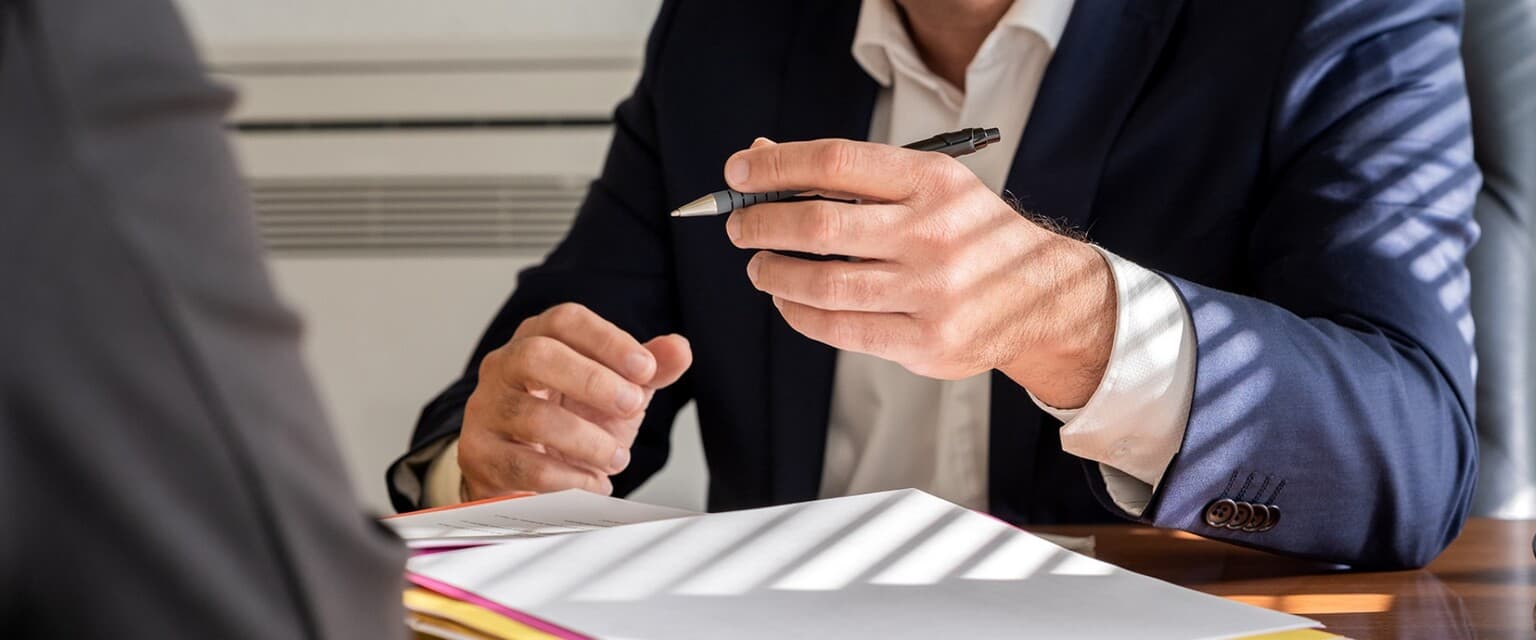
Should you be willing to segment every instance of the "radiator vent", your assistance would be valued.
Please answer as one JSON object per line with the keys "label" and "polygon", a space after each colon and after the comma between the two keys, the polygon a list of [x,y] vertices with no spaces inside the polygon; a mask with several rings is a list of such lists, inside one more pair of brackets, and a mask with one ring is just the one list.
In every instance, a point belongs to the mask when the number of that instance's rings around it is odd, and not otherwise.
{"label": "radiator vent", "polygon": [[588,178],[577,176],[521,176],[461,177],[259,179],[251,186],[260,232],[269,249],[276,253],[424,253],[466,251],[486,251],[543,254],[564,236],[587,188]]}

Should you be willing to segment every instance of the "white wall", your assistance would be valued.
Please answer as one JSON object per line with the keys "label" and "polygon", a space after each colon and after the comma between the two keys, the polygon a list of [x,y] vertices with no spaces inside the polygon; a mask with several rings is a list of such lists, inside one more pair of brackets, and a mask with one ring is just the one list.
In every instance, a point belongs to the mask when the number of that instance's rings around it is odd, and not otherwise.
{"label": "white wall", "polygon": [[[368,508],[388,510],[383,474],[388,464],[403,452],[421,406],[457,376],[477,338],[513,285],[516,272],[539,256],[494,254],[424,255],[277,255],[272,262],[279,293],[306,318],[306,356],[343,450],[350,477]],[[294,61],[366,58],[411,61],[419,57],[452,57],[482,51],[533,57],[614,46],[627,54],[638,52],[661,1],[655,0],[178,0],[206,56],[213,62]],[[469,143],[442,146],[456,151],[381,157],[372,155],[380,143],[366,131],[347,135],[309,136],[297,144],[280,135],[237,139],[236,147],[249,177],[341,175],[349,171],[380,175],[527,171],[528,158],[539,158],[540,170],[562,175],[591,175],[599,169],[601,146],[583,144],[579,162],[557,162],[525,145],[507,145],[493,134],[474,137],[484,154],[466,154]],[[705,487],[702,455],[692,410],[687,409],[675,428],[673,462],[634,497],[652,502],[702,510]],[[246,92],[301,92],[305,95],[262,96],[252,101],[266,105],[286,97],[326,103],[323,95],[287,84],[241,84]],[[612,103],[599,105],[598,114],[610,111]],[[412,140],[382,143],[386,149]],[[627,90],[632,78],[616,85]]]}
{"label": "white wall", "polygon": [[193,28],[203,41],[220,47],[290,43],[348,44],[385,42],[485,40],[512,38],[557,38],[574,34],[627,36],[646,32],[661,2],[657,0],[177,0]]}

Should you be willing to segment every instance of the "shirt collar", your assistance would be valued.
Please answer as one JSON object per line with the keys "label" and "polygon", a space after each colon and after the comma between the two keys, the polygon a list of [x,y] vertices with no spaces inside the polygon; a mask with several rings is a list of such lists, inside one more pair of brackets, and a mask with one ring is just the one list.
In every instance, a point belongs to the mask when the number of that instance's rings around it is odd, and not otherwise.
{"label": "shirt collar", "polygon": [[[899,63],[922,68],[921,60],[893,0],[863,0],[852,46],[852,55],[866,72],[883,86],[891,86],[894,66]],[[1005,37],[1015,37],[1020,32],[1031,32],[1039,36],[1052,51],[1057,47],[1066,27],[1075,0],[1015,0],[981,48],[978,58],[995,48],[995,41]]]}

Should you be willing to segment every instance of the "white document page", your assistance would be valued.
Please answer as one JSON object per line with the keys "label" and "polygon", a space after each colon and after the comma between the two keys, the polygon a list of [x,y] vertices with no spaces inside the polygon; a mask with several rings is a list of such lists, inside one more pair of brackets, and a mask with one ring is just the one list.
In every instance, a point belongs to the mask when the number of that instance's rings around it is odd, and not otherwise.
{"label": "white document page", "polygon": [[392,529],[414,549],[496,543],[511,539],[563,534],[616,526],[700,515],[692,511],[649,505],[572,489],[554,493],[475,504],[462,507],[386,518],[380,521]]}
{"label": "white document page", "polygon": [[1145,577],[1067,550],[999,521],[913,489],[627,526],[411,558],[407,570],[591,637],[633,640],[688,638],[777,639],[788,638],[871,638],[888,639],[977,638],[1168,639],[1229,638],[1318,626],[1314,621],[1226,600]]}

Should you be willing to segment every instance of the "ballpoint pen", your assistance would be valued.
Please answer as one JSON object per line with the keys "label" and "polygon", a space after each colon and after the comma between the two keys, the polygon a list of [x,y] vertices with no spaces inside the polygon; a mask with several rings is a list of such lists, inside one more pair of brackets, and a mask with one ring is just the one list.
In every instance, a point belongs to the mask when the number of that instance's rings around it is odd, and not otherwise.
{"label": "ballpoint pen", "polygon": [[[703,196],[671,212],[671,217],[693,217],[725,214],[737,209],[761,203],[779,201],[800,196],[802,191],[783,191],[763,193],[743,193],[728,189]],[[938,152],[955,158],[973,153],[1000,140],[1000,131],[996,128],[968,128],[957,131],[939,134],[904,146],[909,149]]]}

